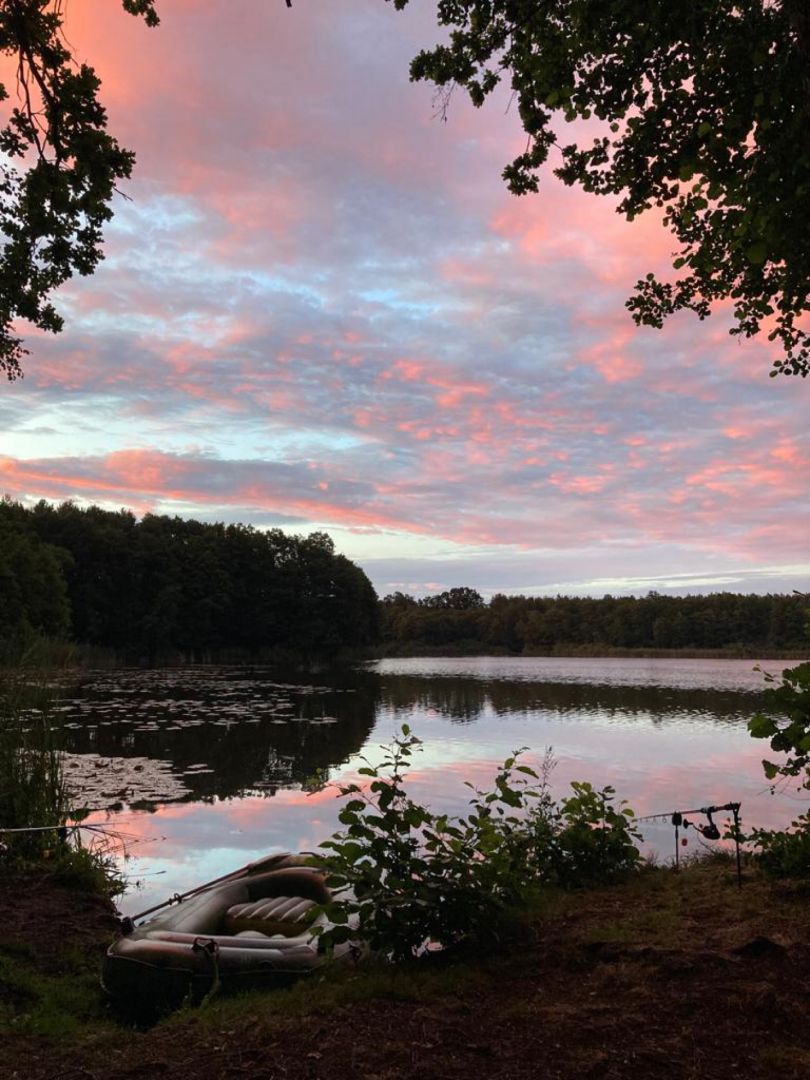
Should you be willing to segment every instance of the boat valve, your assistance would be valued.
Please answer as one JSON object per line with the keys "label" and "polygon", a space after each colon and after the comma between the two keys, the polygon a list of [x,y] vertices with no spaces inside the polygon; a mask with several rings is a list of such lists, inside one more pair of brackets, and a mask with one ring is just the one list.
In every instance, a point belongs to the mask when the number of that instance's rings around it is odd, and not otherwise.
{"label": "boat valve", "polygon": [[201,951],[213,956],[218,953],[218,943],[211,938],[207,937],[195,937],[192,946],[192,951],[197,952]]}

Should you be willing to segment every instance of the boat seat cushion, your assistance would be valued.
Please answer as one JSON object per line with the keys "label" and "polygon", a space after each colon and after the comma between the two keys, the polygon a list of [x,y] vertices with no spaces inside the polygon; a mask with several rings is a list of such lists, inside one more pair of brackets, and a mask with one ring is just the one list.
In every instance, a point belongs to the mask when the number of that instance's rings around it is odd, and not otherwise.
{"label": "boat seat cushion", "polygon": [[300,935],[311,925],[316,913],[316,905],[312,900],[299,897],[285,897],[281,896],[234,905],[227,910],[224,921],[223,931],[227,934],[236,934],[248,931],[256,931],[269,936],[279,934],[289,937]]}

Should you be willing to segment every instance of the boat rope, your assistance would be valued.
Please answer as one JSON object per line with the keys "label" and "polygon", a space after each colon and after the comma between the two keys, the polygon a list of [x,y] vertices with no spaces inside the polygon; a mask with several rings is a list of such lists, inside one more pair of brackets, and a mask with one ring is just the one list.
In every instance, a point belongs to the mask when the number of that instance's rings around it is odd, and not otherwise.
{"label": "boat rope", "polygon": [[200,936],[195,938],[192,947],[192,952],[202,955],[204,961],[210,970],[211,985],[205,996],[203,1004],[207,1002],[218,993],[221,985],[219,966],[219,945],[213,938]]}

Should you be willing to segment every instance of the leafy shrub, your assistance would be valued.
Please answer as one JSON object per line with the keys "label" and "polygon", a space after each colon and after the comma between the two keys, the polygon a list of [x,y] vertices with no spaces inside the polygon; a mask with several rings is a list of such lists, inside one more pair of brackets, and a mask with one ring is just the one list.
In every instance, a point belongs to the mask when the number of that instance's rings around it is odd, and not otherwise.
{"label": "leafy shrub", "polygon": [[748,725],[751,735],[756,738],[769,738],[772,750],[788,754],[781,765],[764,759],[762,764],[768,780],[804,776],[802,786],[810,790],[810,662],[783,671],[781,683],[777,684],[775,676],[765,673],[765,681],[769,684],[763,694],[763,711],[754,716]]}
{"label": "leafy shrub", "polygon": [[548,754],[541,775],[519,760],[522,750],[505,760],[488,792],[469,786],[473,793],[466,816],[437,815],[408,796],[403,782],[419,740],[404,724],[400,735],[394,737],[379,765],[365,764],[358,772],[371,780],[365,788],[353,782],[338,789],[347,800],[338,817],[346,828],[321,844],[336,899],[325,910],[334,925],[322,934],[321,946],[328,950],[349,940],[362,940],[374,951],[399,959],[419,954],[432,943],[446,947],[470,940],[482,944],[496,940],[509,910],[526,904],[541,885],[554,884],[569,887],[604,882],[635,868],[639,859],[632,811],[612,807],[613,789],[596,790],[586,782],[572,785],[575,793],[557,806],[549,794],[547,781],[552,764]]}
{"label": "leafy shrub", "polygon": [[[793,668],[784,670],[779,684],[774,676],[766,674],[765,679],[769,684],[764,693],[763,711],[754,716],[748,726],[752,737],[769,739],[772,750],[787,755],[781,763],[763,760],[763,768],[768,779],[782,786],[789,783],[793,777],[799,778],[798,790],[810,790],[810,663],[803,663]],[[774,877],[810,877],[810,813],[806,813],[793,822],[789,831],[754,830],[749,839],[758,852],[758,858],[763,869]]]}
{"label": "leafy shrub", "polygon": [[[748,722],[748,729],[755,739],[768,739],[772,750],[785,755],[781,762],[764,760],[762,766],[768,779],[774,782],[774,786],[787,784],[795,777],[799,778],[798,790],[810,791],[810,662],[783,670],[781,683],[772,675],[766,674],[767,687],[762,695],[762,710]],[[753,843],[760,866],[773,877],[810,877],[810,813],[802,814],[784,831],[756,828],[748,839]]]}
{"label": "leafy shrub", "polygon": [[614,789],[608,786],[597,792],[589,782],[572,782],[573,795],[561,801],[559,808],[553,808],[551,819],[552,826],[544,847],[538,844],[537,859],[541,868],[545,863],[549,882],[564,888],[588,887],[612,882],[637,868],[641,853],[635,843],[639,836],[633,811],[622,804],[617,808],[613,805]]}
{"label": "leafy shrub", "polygon": [[803,878],[810,877],[810,814],[805,814],[793,822],[790,831],[754,830],[749,839],[758,850],[757,855],[760,866],[768,875],[778,878]]}

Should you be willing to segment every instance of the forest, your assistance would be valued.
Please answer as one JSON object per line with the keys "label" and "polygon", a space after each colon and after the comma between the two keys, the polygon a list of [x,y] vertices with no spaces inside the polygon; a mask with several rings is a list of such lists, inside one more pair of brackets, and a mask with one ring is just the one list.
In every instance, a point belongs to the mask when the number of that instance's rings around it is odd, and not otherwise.
{"label": "forest", "polygon": [[120,661],[142,663],[267,659],[283,653],[299,661],[332,656],[342,649],[364,646],[377,639],[378,603],[376,593],[363,571],[335,550],[329,535],[317,532],[304,536],[240,525],[209,524],[149,513],[139,520],[129,511],[112,512],[95,506],[81,508],[69,502],[56,506],[41,501],[29,509],[7,498],[0,503],[0,657],[14,657],[33,635],[107,649]]}
{"label": "forest", "polygon": [[30,508],[6,498],[0,502],[0,661],[12,659],[35,637],[106,650],[115,661],[144,664],[330,659],[344,650],[374,648],[388,654],[462,652],[536,655],[620,649],[722,650],[792,652],[806,649],[807,598],[800,595],[715,594],[678,596],[537,597],[496,594],[488,603],[473,587],[459,587],[419,599],[398,591],[379,600],[364,571],[336,551],[329,535],[317,532],[304,536],[239,524],[223,525],[148,513],[139,520],[130,512],[41,501]]}
{"label": "forest", "polygon": [[600,650],[729,650],[745,654],[759,650],[775,653],[806,650],[807,596],[798,595],[745,595],[726,592],[703,595],[670,596],[652,592],[643,597],[607,595],[601,598],[560,596],[551,598],[496,594],[487,605],[476,590],[464,586],[419,600],[401,592],[385,596],[381,602],[381,633],[384,650],[390,654],[425,651],[479,653],[491,651],[540,656],[562,651],[595,654]]}

